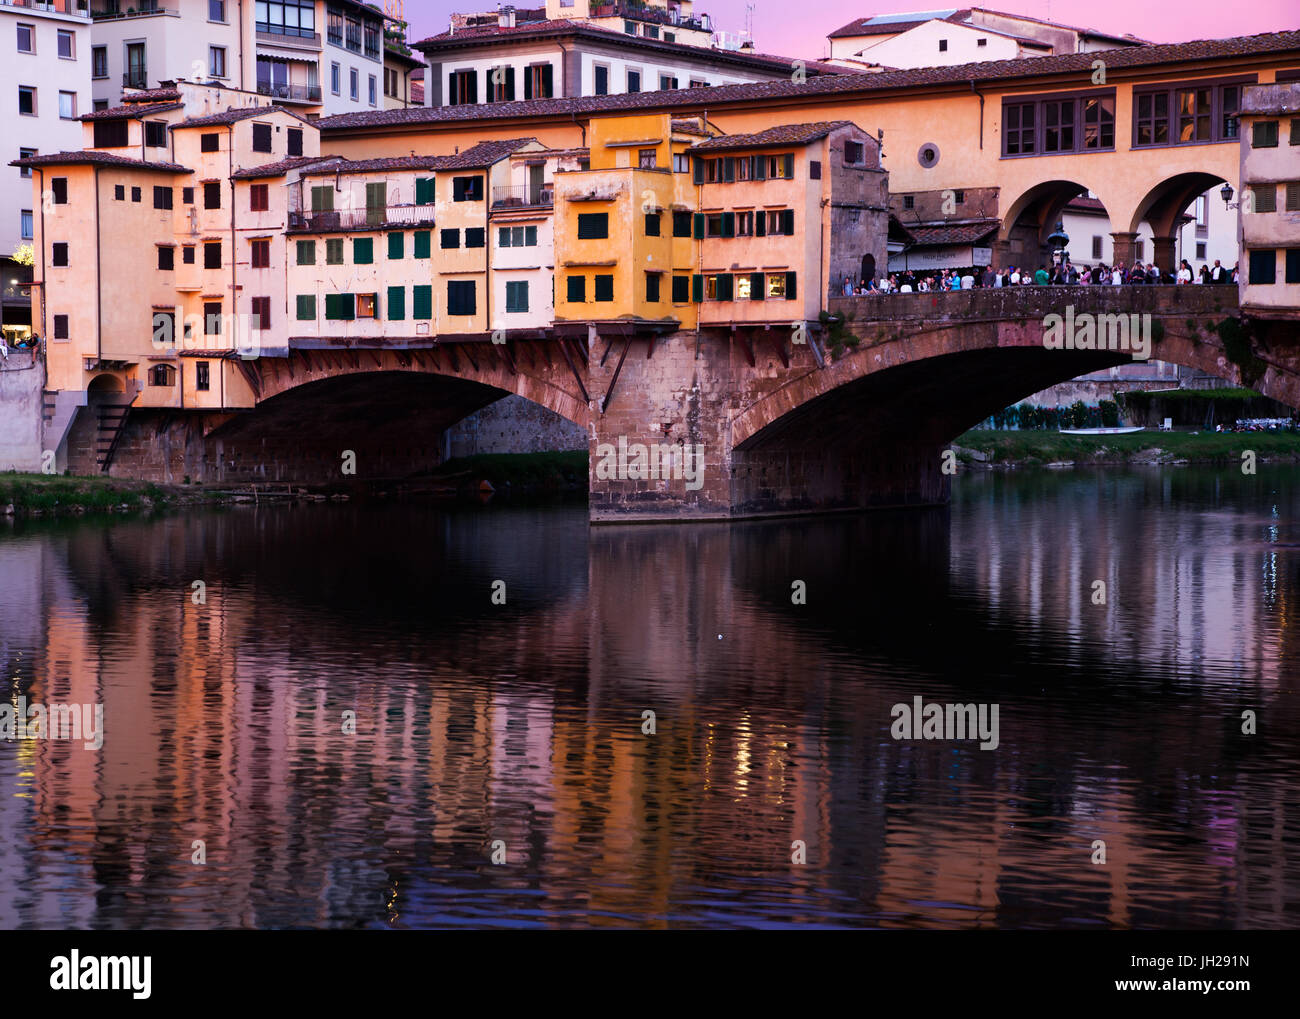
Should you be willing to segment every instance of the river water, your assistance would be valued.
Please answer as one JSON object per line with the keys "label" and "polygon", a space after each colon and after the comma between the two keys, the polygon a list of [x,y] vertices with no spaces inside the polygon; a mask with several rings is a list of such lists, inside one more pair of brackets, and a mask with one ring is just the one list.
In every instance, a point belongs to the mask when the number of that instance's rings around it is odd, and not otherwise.
{"label": "river water", "polygon": [[[103,704],[102,746],[53,738],[0,741],[0,925],[7,927],[636,927],[758,926],[1235,928],[1294,926],[1300,895],[1300,570],[1300,510],[1290,468],[1187,468],[961,475],[949,510],[725,524],[588,528],[585,506],[456,510],[382,503],[244,507],[167,517],[0,524],[0,660],[9,704]],[[924,703],[998,706],[997,748],[969,739],[894,739],[894,705]]]}

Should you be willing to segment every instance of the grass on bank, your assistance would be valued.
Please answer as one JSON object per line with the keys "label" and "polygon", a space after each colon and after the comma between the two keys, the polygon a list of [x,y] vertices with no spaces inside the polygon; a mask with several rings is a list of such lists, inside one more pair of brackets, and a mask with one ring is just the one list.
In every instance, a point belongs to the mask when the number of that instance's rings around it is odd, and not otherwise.
{"label": "grass on bank", "polygon": [[155,483],[112,478],[88,476],[66,476],[7,472],[0,474],[0,513],[12,504],[16,513],[50,513],[76,508],[87,511],[113,511],[125,506],[129,509],[138,509],[150,504],[156,505],[167,501],[167,492]]}
{"label": "grass on bank", "polygon": [[1211,432],[1167,432],[1147,431],[1122,435],[1075,436],[1047,430],[1010,431],[974,430],[961,435],[953,444],[964,463],[976,462],[966,451],[974,450],[984,454],[992,464],[1118,463],[1186,460],[1190,462],[1240,462],[1242,451],[1253,450],[1259,460],[1300,460],[1300,433],[1274,432],[1219,433]]}

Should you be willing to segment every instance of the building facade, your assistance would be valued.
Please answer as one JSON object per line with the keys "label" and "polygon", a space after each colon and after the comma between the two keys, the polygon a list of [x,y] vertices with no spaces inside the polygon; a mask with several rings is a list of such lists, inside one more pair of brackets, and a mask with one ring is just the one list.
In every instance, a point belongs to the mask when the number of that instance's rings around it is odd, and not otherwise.
{"label": "building facade", "polygon": [[[1244,89],[1241,113],[1240,241],[1241,251],[1239,282],[1241,307],[1258,317],[1300,319],[1300,73],[1286,81]],[[1225,188],[1223,204],[1230,204],[1232,195]]]}

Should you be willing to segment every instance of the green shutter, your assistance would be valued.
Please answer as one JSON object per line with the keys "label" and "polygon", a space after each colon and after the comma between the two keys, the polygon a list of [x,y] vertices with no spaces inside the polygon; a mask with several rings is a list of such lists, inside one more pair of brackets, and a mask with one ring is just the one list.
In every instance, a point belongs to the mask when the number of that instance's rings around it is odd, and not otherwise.
{"label": "green shutter", "polygon": [[790,237],[794,235],[794,209],[787,209],[782,211],[781,215],[782,221],[782,233]]}
{"label": "green shutter", "polygon": [[701,303],[704,298],[704,279],[702,275],[698,274],[693,274],[692,279],[692,294],[691,299],[693,303]]}
{"label": "green shutter", "polygon": [[341,312],[340,295],[330,293],[325,295],[325,316],[326,320],[336,320],[342,317]]}
{"label": "green shutter", "polygon": [[721,237],[735,237],[735,216],[734,212],[724,212],[722,215],[722,224]]}
{"label": "green shutter", "polygon": [[405,288],[401,286],[389,286],[387,290],[388,320],[399,321],[405,319]]}
{"label": "green shutter", "polygon": [[735,178],[735,157],[725,157],[723,160],[723,169],[722,180],[725,182],[734,182]]}
{"label": "green shutter", "polygon": [[698,185],[704,183],[704,165],[705,161],[700,157],[697,156],[693,158],[693,176],[694,183]]}
{"label": "green shutter", "polygon": [[733,275],[728,273],[718,274],[717,281],[717,298],[721,301],[731,301],[734,297],[734,292]]}
{"label": "green shutter", "polygon": [[355,296],[351,293],[342,293],[338,295],[340,304],[340,318],[347,320],[355,320]]}
{"label": "green shutter", "polygon": [[434,204],[435,200],[434,178],[417,178],[415,186],[415,204],[420,205]]}
{"label": "green shutter", "polygon": [[353,247],[353,260],[354,264],[373,264],[373,238],[354,238]]}
{"label": "green shutter", "polygon": [[400,231],[388,233],[388,258],[391,260],[401,260],[404,256],[404,234]]}
{"label": "green shutter", "polygon": [[296,260],[298,265],[314,265],[316,261],[316,242],[313,240],[299,240],[297,243],[297,256]]}
{"label": "green shutter", "polygon": [[793,179],[794,175],[793,165],[794,163],[794,158],[793,154],[786,154],[784,157],[784,161],[785,179]]}
{"label": "green shutter", "polygon": [[498,247],[503,248],[510,247],[510,227],[499,227]]}
{"label": "green shutter", "polygon": [[786,272],[786,300],[793,300],[797,298],[797,281],[795,272]]}
{"label": "green shutter", "polygon": [[413,237],[413,257],[417,259],[427,259],[431,257],[431,231],[415,231]]}
{"label": "green shutter", "polygon": [[694,239],[703,239],[705,235],[705,215],[702,213],[695,213],[693,217],[693,235]]}
{"label": "green shutter", "polygon": [[432,318],[432,285],[417,285],[412,287],[412,318],[418,320],[427,320]]}
{"label": "green shutter", "polygon": [[756,300],[765,300],[765,275],[760,272],[750,274],[750,283],[751,299]]}
{"label": "green shutter", "polygon": [[[316,302],[315,295],[307,294],[309,295],[297,295],[296,300],[296,318],[300,321],[314,321],[316,318]],[[327,308],[328,306],[328,295],[327,296]]]}
{"label": "green shutter", "polygon": [[767,212],[761,209],[755,210],[755,237],[761,237],[766,236],[767,218]]}
{"label": "green shutter", "polygon": [[527,226],[525,229],[525,246],[537,246],[537,226]]}

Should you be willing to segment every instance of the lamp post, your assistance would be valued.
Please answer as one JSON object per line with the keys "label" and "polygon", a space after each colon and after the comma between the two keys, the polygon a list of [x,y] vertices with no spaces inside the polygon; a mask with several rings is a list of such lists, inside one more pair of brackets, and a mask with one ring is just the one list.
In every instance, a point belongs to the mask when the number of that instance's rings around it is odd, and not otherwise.
{"label": "lamp post", "polygon": [[1047,239],[1048,244],[1052,246],[1052,257],[1055,265],[1063,262],[1067,255],[1067,248],[1070,238],[1064,231],[1062,221],[1058,221],[1055,230]]}

